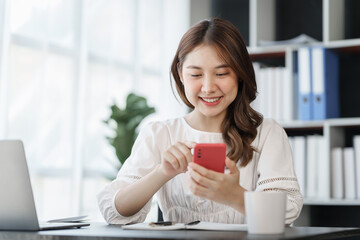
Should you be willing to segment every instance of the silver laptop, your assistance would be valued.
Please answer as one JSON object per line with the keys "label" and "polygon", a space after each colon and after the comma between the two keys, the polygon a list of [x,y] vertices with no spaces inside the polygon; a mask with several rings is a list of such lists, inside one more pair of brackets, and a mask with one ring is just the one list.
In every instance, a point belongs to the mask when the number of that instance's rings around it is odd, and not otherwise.
{"label": "silver laptop", "polygon": [[22,141],[18,140],[0,140],[0,223],[0,230],[26,230],[33,231],[70,228],[76,228],[91,225],[87,223],[39,223],[37,216],[31,184],[29,173],[26,160],[24,147]]}

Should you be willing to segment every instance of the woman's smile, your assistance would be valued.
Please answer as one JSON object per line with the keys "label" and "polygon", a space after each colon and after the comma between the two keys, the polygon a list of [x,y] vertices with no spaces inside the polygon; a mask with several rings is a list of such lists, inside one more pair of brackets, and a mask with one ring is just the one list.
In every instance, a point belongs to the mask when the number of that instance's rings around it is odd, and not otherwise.
{"label": "woman's smile", "polygon": [[221,102],[222,98],[223,97],[211,97],[213,98],[207,97],[200,97],[200,98],[206,106],[215,106]]}

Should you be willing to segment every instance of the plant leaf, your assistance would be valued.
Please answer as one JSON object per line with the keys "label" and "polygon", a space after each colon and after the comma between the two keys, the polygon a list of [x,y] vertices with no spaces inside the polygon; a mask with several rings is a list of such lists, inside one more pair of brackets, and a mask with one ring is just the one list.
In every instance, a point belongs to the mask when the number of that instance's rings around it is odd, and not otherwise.
{"label": "plant leaf", "polygon": [[[131,153],[132,147],[137,137],[137,129],[141,122],[149,115],[155,112],[155,108],[148,106],[147,101],[145,97],[139,96],[133,93],[129,93],[126,100],[126,105],[124,109],[120,109],[115,103],[110,106],[111,112],[110,116],[107,120],[103,120],[104,124],[108,125],[115,132],[114,137],[106,137],[108,141],[115,149],[116,155],[118,159],[122,166]],[[115,122],[116,126],[114,129],[113,122]]]}

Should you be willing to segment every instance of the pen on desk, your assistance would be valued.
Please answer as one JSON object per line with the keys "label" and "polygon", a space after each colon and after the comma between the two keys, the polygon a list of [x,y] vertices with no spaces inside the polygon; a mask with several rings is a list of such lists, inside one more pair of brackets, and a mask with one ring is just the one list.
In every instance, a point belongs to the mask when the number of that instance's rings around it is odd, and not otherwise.
{"label": "pen on desk", "polygon": [[[169,221],[161,221],[157,222],[150,222],[149,225],[152,226],[170,226],[175,224],[175,222]],[[195,225],[201,222],[198,219],[197,221],[193,221],[188,223],[185,223],[185,225]]]}
{"label": "pen on desk", "polygon": [[187,225],[195,225],[201,222],[198,220],[196,221],[191,222],[184,224]]}
{"label": "pen on desk", "polygon": [[148,225],[153,226],[169,226],[174,224],[174,222],[170,221],[161,221],[157,222],[152,222]]}

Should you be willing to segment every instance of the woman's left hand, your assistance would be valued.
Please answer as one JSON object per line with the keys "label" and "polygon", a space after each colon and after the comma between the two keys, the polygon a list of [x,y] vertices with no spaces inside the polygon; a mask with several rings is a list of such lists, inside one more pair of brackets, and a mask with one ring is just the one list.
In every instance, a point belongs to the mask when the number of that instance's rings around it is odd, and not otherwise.
{"label": "woman's left hand", "polygon": [[208,199],[217,202],[228,205],[241,212],[241,213],[245,213],[244,208],[244,195],[245,189],[240,186],[239,181],[240,173],[237,167],[235,162],[231,160],[227,157],[225,161],[226,165],[230,171],[230,173],[226,174],[216,172],[205,168],[193,162],[189,163],[189,173],[191,177],[189,186],[194,195]]}

